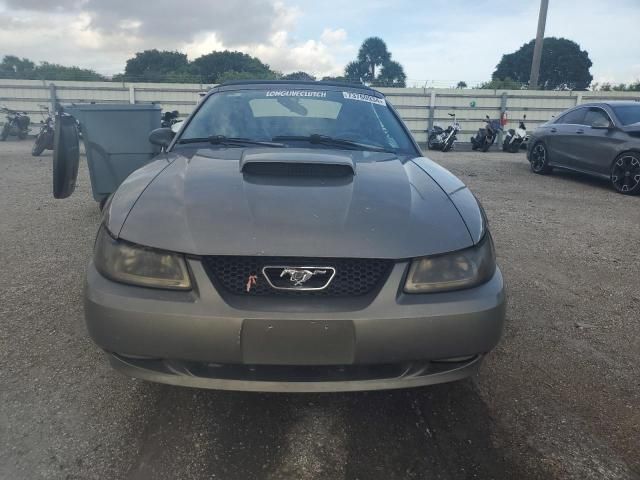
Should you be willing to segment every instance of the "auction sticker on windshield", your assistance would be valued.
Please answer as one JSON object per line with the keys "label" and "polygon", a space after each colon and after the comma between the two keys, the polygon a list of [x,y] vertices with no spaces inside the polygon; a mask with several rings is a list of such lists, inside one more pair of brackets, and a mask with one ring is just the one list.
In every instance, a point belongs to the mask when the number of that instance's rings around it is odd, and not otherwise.
{"label": "auction sticker on windshield", "polygon": [[275,91],[267,91],[266,94],[267,97],[308,97],[325,98],[328,93],[324,91],[304,90],[277,90]]}
{"label": "auction sticker on windshield", "polygon": [[374,96],[359,93],[347,92],[343,92],[343,98],[348,99],[368,102],[384,106],[386,106],[386,101],[382,98],[378,98]]}

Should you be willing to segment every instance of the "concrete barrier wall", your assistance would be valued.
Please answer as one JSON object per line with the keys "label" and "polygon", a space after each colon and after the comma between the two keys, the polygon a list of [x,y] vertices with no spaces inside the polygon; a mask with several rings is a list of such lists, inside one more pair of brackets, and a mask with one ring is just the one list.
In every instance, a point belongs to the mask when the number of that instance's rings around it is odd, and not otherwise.
{"label": "concrete barrier wall", "polygon": [[[508,116],[508,128],[514,126],[523,115],[527,115],[527,126],[530,131],[566,109],[584,102],[617,99],[640,100],[640,92],[589,92],[462,89],[397,88],[379,88],[394,106],[420,143],[425,144],[428,130],[435,124],[445,127],[451,120],[447,113],[455,113],[463,129],[458,140],[467,141],[482,126],[485,114],[496,120],[504,110]],[[62,103],[159,103],[164,110],[178,110],[183,118],[190,113],[199,99],[199,93],[207,91],[212,85],[194,84],[88,82],[22,80],[0,79],[0,104],[16,110],[27,111],[35,125],[43,119],[39,105],[50,103],[53,95]],[[5,122],[2,115],[0,123]]]}

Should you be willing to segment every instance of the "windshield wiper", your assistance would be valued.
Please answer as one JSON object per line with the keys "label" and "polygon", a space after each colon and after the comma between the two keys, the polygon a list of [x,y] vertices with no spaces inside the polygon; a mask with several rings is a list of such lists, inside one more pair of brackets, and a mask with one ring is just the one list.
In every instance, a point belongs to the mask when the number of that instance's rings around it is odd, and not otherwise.
{"label": "windshield wiper", "polygon": [[273,141],[306,141],[315,144],[320,144],[330,146],[346,147],[347,148],[393,153],[396,153],[380,145],[363,143],[351,140],[338,138],[320,134],[312,134],[307,136],[301,136],[287,135],[277,136],[272,138]]}
{"label": "windshield wiper", "polygon": [[272,147],[285,147],[285,145],[281,143],[277,143],[269,141],[265,141],[253,140],[248,138],[238,137],[227,137],[223,135],[213,135],[208,137],[190,138],[182,139],[178,141],[178,144],[186,144],[207,142],[214,145],[230,145],[234,146],[253,145]]}

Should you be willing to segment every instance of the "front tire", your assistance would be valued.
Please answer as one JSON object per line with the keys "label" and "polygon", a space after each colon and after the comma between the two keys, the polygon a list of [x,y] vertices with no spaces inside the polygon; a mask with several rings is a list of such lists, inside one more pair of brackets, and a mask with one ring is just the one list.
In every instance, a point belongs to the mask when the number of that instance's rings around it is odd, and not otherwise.
{"label": "front tire", "polygon": [[532,173],[541,174],[546,174],[550,172],[551,168],[549,165],[548,153],[546,147],[542,142],[537,142],[534,146],[531,153],[530,165]]}
{"label": "front tire", "polygon": [[2,130],[0,134],[0,140],[2,141],[6,141],[7,137],[8,138],[10,130],[8,123],[5,123]]}
{"label": "front tire", "polygon": [[640,193],[640,154],[634,153],[623,153],[612,163],[610,179],[613,187],[619,193],[627,195],[632,195]]}
{"label": "front tire", "polygon": [[427,141],[427,148],[430,150],[434,150],[436,147],[435,143],[436,135],[434,134],[430,134]]}
{"label": "front tire", "polygon": [[32,148],[32,156],[38,156],[45,150],[46,144],[45,146],[46,140],[44,135],[38,135]]}

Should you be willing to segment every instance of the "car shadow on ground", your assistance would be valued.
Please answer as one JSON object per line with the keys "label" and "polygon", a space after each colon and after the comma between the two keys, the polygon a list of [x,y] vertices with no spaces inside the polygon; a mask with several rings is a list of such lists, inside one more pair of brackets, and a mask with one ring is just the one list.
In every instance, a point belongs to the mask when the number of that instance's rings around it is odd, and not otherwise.
{"label": "car shadow on ground", "polygon": [[578,172],[576,172],[555,168],[552,173],[548,174],[549,175],[563,180],[564,181],[586,185],[614,192],[613,188],[609,180],[593,176]]}
{"label": "car shadow on ground", "polygon": [[142,432],[135,435],[144,443],[137,462],[129,471],[129,478],[187,478],[180,452],[186,451],[195,459],[192,475],[230,480],[253,478],[394,479],[435,478],[457,479],[478,478],[549,478],[548,473],[532,471],[506,457],[504,450],[494,444],[492,439],[499,436],[490,414],[471,380],[456,383],[407,390],[338,394],[269,394],[205,391],[150,384],[145,384],[141,390],[146,401],[155,397]]}

